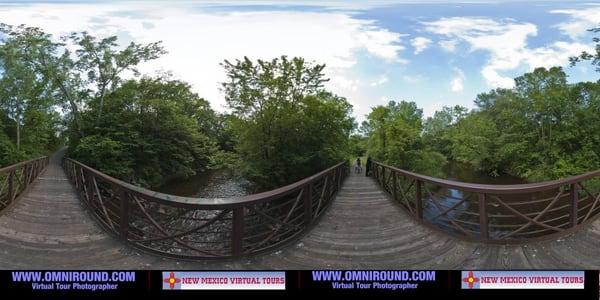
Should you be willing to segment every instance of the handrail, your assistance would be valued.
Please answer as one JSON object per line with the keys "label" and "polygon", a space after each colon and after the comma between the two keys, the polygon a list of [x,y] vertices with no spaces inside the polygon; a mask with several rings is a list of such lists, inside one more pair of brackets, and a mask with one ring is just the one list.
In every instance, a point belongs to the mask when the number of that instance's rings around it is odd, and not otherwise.
{"label": "handrail", "polygon": [[183,197],[156,192],[133,185],[110,176],[72,159],[66,158],[62,161],[64,169],[90,210],[104,228],[124,239],[132,245],[143,250],[166,256],[188,259],[207,259],[241,257],[261,253],[286,244],[299,236],[315,223],[332,201],[348,171],[347,164],[342,162],[316,174],[291,184],[274,190],[248,196],[225,198],[199,198]]}
{"label": "handrail", "polygon": [[45,156],[17,163],[0,169],[0,211],[3,210],[20,197],[42,172],[47,166],[49,162],[49,158],[46,156]]}
{"label": "handrail", "polygon": [[452,188],[473,192],[493,193],[500,194],[508,194],[528,192],[534,192],[546,190],[550,188],[554,188],[565,185],[579,182],[588,179],[600,176],[600,170],[592,171],[584,174],[572,176],[567,178],[543,182],[522,184],[500,185],[488,184],[468,183],[444,179],[433,177],[412,172],[401,169],[378,162],[374,162],[374,163],[395,171],[408,177],[437,184],[437,185]]}
{"label": "handrail", "polygon": [[258,203],[280,197],[298,190],[308,183],[321,178],[334,169],[338,168],[346,162],[341,162],[329,168],[318,173],[285,186],[272,190],[260,193],[243,196],[224,198],[210,198],[186,197],[162,193],[154,191],[134,185],[110,176],[88,166],[82,163],[66,157],[65,160],[79,165],[95,176],[122,186],[134,192],[147,197],[151,197],[155,200],[167,203],[177,203],[183,205],[187,205],[195,207],[224,209],[234,207],[240,204],[253,202]]}
{"label": "handrail", "polygon": [[600,215],[600,170],[595,171],[563,179],[529,184],[498,185],[467,183],[437,178],[408,171],[373,161],[373,176],[379,185],[412,216],[425,225],[467,240],[498,243],[517,243],[525,241],[544,239],[572,232],[593,221]]}

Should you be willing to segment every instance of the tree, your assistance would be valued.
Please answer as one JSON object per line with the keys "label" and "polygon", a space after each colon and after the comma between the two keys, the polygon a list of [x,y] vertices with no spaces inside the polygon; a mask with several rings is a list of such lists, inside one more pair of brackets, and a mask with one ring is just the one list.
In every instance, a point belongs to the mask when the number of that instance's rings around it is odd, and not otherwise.
{"label": "tree", "polygon": [[441,167],[446,161],[443,155],[429,147],[425,142],[422,135],[423,128],[422,119],[422,110],[418,108],[414,102],[410,102],[402,101],[398,103],[391,101],[385,106],[378,106],[373,108],[367,118],[368,128],[370,128],[370,134],[368,144],[368,153],[377,160],[412,171],[424,173],[430,175],[441,176]]}
{"label": "tree", "polygon": [[24,26],[16,31],[8,29],[5,25],[0,25],[0,32],[6,33],[0,47],[0,68],[2,72],[0,79],[0,108],[12,122],[5,122],[5,126],[14,125],[14,138],[15,150],[23,153],[16,155],[24,158],[44,153],[48,150],[52,149],[59,144],[57,132],[58,116],[54,110],[54,103],[52,99],[52,85],[49,79],[38,72],[37,66],[30,58],[32,45],[36,44],[31,37],[30,33],[24,34]]}
{"label": "tree", "polygon": [[344,159],[346,154],[347,140],[354,123],[350,116],[351,106],[345,99],[332,94],[323,89],[323,83],[329,80],[324,77],[323,71],[326,65],[311,64],[298,57],[290,59],[283,56],[269,61],[258,60],[255,62],[246,57],[235,62],[225,61],[222,65],[227,73],[227,80],[222,86],[228,106],[232,109],[232,129],[238,142],[236,149],[242,159],[242,168],[246,175],[265,187],[271,187],[288,183],[312,174]]}
{"label": "tree", "polygon": [[128,181],[149,187],[155,187],[171,179],[190,176],[209,168],[213,162],[212,158],[216,150],[215,142],[202,130],[200,116],[213,114],[206,101],[191,91],[189,84],[163,77],[153,78],[144,77],[140,80],[128,80],[106,96],[105,111],[100,120],[96,121],[98,107],[94,106],[82,114],[82,123],[87,136],[80,140],[71,140],[69,146],[72,156],[104,172]]}
{"label": "tree", "polygon": [[425,120],[423,137],[426,144],[430,146],[437,151],[447,156],[451,156],[450,143],[448,132],[460,121],[468,115],[468,108],[457,105],[453,107],[444,106],[441,110],[435,112],[433,117],[429,117]]}
{"label": "tree", "polygon": [[87,98],[87,92],[83,87],[83,82],[79,73],[74,68],[75,63],[71,58],[70,52],[66,49],[60,50],[64,48],[64,44],[52,41],[51,35],[44,33],[41,29],[34,27],[26,27],[25,25],[15,26],[4,24],[0,24],[0,32],[4,34],[19,43],[22,55],[20,58],[22,62],[31,66],[35,71],[37,76],[42,77],[51,84],[50,90],[51,96],[55,103],[60,105],[69,110],[69,114],[72,118],[76,132],[81,136],[82,135],[79,114],[83,100]]}
{"label": "tree", "polygon": [[[596,43],[595,49],[595,53],[589,53],[584,51],[578,56],[570,58],[571,66],[573,66],[580,62],[590,60],[592,64],[596,66],[596,71],[600,73],[600,37],[595,37],[591,40]],[[589,29],[587,30],[594,33],[600,33],[600,27]]]}
{"label": "tree", "polygon": [[98,102],[98,111],[97,122],[101,118],[106,94],[114,90],[121,79],[119,76],[125,71],[132,71],[134,75],[138,76],[139,72],[136,67],[139,63],[155,59],[166,53],[162,46],[160,41],[144,45],[131,42],[125,49],[118,51],[117,36],[112,36],[98,40],[96,37],[90,35],[86,32],[80,33],[73,33],[68,37],[73,43],[79,46],[76,52],[78,59],[75,63],[76,68],[81,72],[87,76],[86,84],[91,84],[96,86],[97,90],[95,94],[95,98]]}
{"label": "tree", "polygon": [[367,147],[368,137],[360,135],[361,134],[353,134],[350,136],[349,143],[350,147],[349,151],[352,156],[362,156],[366,155]]}
{"label": "tree", "polygon": [[531,181],[538,181],[562,178],[583,173],[600,167],[600,129],[597,125],[600,121],[600,83],[589,82],[573,84],[568,84],[566,75],[560,66],[548,69],[538,68],[515,79],[515,87],[511,89],[498,89],[479,95],[476,100],[477,108],[444,132],[450,143],[450,159],[469,163],[475,167],[492,174],[507,173],[520,176]]}

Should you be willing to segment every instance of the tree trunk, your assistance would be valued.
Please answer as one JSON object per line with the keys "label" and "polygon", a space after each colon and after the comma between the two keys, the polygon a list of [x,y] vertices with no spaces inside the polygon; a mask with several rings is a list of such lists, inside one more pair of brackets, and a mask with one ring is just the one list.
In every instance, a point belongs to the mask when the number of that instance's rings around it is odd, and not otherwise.
{"label": "tree trunk", "polygon": [[17,116],[16,125],[16,143],[17,151],[20,151],[20,116]]}
{"label": "tree trunk", "polygon": [[60,89],[63,94],[68,100],[69,104],[71,107],[71,112],[73,115],[73,117],[77,132],[81,138],[82,136],[83,138],[83,132],[82,132],[80,123],[78,110],[77,105],[71,97],[69,92],[66,87],[62,81],[59,81],[59,85]]}
{"label": "tree trunk", "polygon": [[103,106],[103,104],[105,96],[106,87],[107,86],[103,85],[100,90],[99,105],[99,109],[97,118],[96,123],[97,124],[99,123],[102,116]]}
{"label": "tree trunk", "polygon": [[103,104],[104,100],[104,96],[103,94],[100,98],[99,107],[98,115],[97,117],[96,124],[98,124],[99,123],[102,116]]}

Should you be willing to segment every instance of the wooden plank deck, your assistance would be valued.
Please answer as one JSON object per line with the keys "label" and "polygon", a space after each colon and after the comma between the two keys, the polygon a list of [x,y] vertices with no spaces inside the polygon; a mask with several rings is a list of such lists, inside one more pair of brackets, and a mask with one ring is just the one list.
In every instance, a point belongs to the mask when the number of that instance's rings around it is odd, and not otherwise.
{"label": "wooden plank deck", "polygon": [[161,258],[132,249],[117,239],[105,233],[86,212],[60,165],[60,154],[52,156],[49,166],[26,194],[0,215],[0,269],[100,269],[105,268],[128,269],[377,269],[504,269],[508,268],[565,269],[579,268],[600,269],[600,220],[574,234],[560,239],[524,245],[487,245],[461,241],[420,226],[380,190],[373,180],[362,175],[350,174],[334,202],[315,228],[295,243],[271,254],[231,261],[209,262],[192,262]]}

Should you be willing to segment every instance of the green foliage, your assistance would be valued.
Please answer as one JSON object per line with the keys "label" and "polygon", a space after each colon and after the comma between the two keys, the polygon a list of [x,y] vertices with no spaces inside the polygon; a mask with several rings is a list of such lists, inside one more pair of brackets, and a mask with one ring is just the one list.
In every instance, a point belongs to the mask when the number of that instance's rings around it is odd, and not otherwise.
{"label": "green foliage", "polygon": [[494,123],[490,122],[485,118],[477,114],[472,114],[459,121],[455,126],[448,130],[447,137],[450,142],[450,152],[452,159],[461,162],[468,163],[479,168],[493,173],[497,172],[498,165],[496,164],[497,156],[496,152],[499,133]]}
{"label": "green foliage", "polygon": [[440,110],[435,112],[433,117],[429,117],[425,120],[423,137],[427,145],[431,145],[433,149],[449,157],[451,156],[451,141],[449,136],[449,129],[456,124],[466,116],[468,112],[468,109],[457,105],[453,107],[444,107]]}
{"label": "green foliage", "polygon": [[368,137],[357,134],[352,134],[348,142],[349,146],[349,152],[352,158],[353,157],[362,156],[366,155],[367,150],[368,138]]}
{"label": "green foliage", "polygon": [[[569,58],[572,66],[580,62],[585,61],[591,61],[592,65],[596,66],[596,71],[600,73],[600,37],[594,37],[592,41],[596,43],[595,49],[595,53],[589,53],[585,51],[578,56]],[[587,30],[594,33],[600,33],[600,27],[589,29]]]}
{"label": "green foliage", "polygon": [[134,75],[139,76],[139,72],[137,66],[139,63],[155,59],[166,53],[160,42],[156,42],[145,45],[143,45],[132,42],[122,50],[118,50],[117,36],[112,36],[98,40],[86,32],[74,33],[67,37],[63,37],[64,40],[68,39],[80,48],[76,49],[77,60],[73,64],[81,74],[85,74],[87,79],[84,83],[96,86],[94,100],[97,104],[98,109],[97,122],[102,116],[104,102],[106,94],[114,90],[121,81],[120,74],[126,71],[131,71]]}
{"label": "green foliage", "polygon": [[3,132],[0,132],[0,167],[7,166],[26,159],[16,148],[14,144]]}
{"label": "green foliage", "polygon": [[4,34],[0,49],[0,68],[1,72],[0,83],[0,129],[3,140],[1,164],[11,164],[29,158],[37,157],[55,149],[62,143],[58,135],[60,119],[54,108],[54,102],[52,98],[53,91],[51,81],[45,76],[39,74],[37,66],[32,59],[32,47],[37,47],[43,44],[44,40],[35,38],[39,32],[21,26],[16,29],[0,23],[0,33]]}
{"label": "green foliage", "polygon": [[554,67],[549,69],[539,68],[516,78],[514,89],[499,89],[479,95],[475,102],[478,108],[444,131],[450,142],[450,157],[454,160],[465,162],[493,174],[504,172],[520,176],[532,181],[538,181],[562,178],[600,168],[600,82],[593,83],[589,82],[568,85],[566,75],[560,67]]}
{"label": "green foliage", "polygon": [[[212,114],[207,102],[190,91],[190,86],[182,82],[161,77],[157,78],[143,78],[139,81],[131,80],[124,83],[106,98],[103,117],[97,122],[97,106],[91,106],[90,110],[82,114],[83,131],[88,135],[82,139],[72,138],[69,148],[73,149],[72,156],[105,172],[129,181],[133,181],[145,186],[157,186],[169,179],[190,176],[204,170],[213,164],[212,155],[216,150],[215,143],[202,130],[201,116]],[[94,144],[100,153],[108,153],[115,156],[114,160],[104,161],[107,157],[93,155]]]}
{"label": "green foliage", "polygon": [[101,170],[107,174],[119,178],[128,178],[132,172],[130,165],[132,160],[124,149],[123,144],[110,138],[97,135],[93,135],[82,138],[74,149],[72,155],[79,160],[88,164],[92,167]]}
{"label": "green foliage", "polygon": [[327,81],[322,72],[325,65],[313,65],[300,58],[289,59],[284,56],[270,61],[259,60],[254,62],[247,58],[233,62],[226,61],[222,64],[227,72],[228,80],[223,86],[227,102],[232,111],[232,129],[237,141],[236,149],[240,156],[244,173],[256,182],[266,187],[278,186],[298,180],[330,166],[346,158],[348,137],[353,127],[353,120],[350,116],[352,106],[344,99],[323,90],[323,82]]}
{"label": "green foliage", "polygon": [[426,145],[422,133],[423,129],[422,120],[422,110],[417,108],[416,103],[403,101],[399,103],[391,101],[385,106],[378,106],[373,108],[367,119],[367,123],[362,126],[369,128],[368,154],[376,160],[384,162],[401,168],[434,176],[441,176],[441,168],[446,162],[444,155],[432,149]]}

